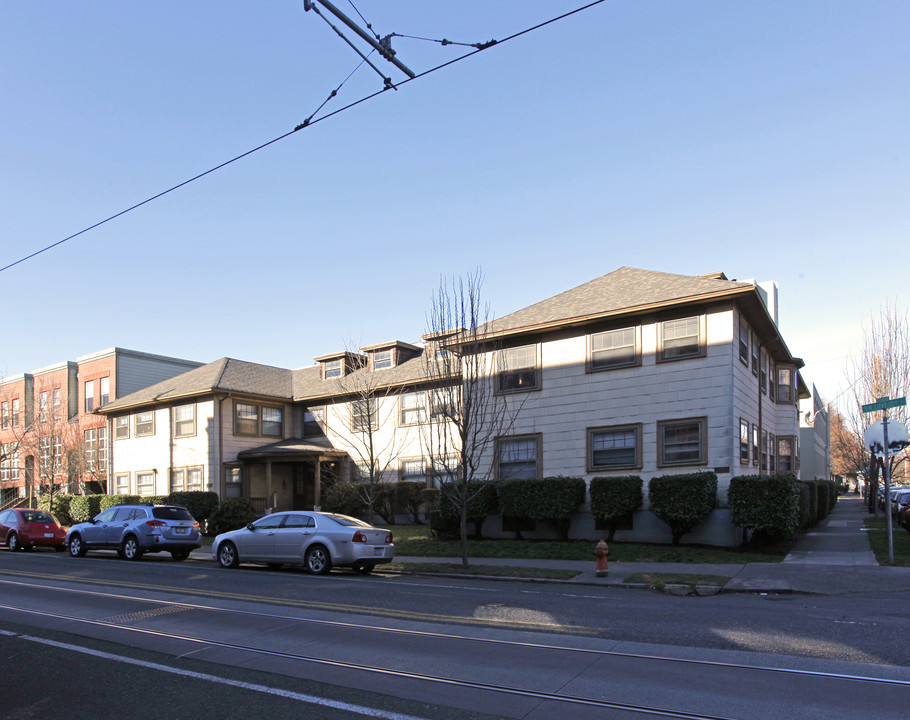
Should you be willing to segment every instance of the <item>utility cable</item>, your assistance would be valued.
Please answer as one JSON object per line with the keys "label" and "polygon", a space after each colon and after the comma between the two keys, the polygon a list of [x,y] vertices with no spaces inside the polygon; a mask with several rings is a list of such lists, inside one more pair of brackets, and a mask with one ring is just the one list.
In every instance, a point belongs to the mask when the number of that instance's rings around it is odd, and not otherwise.
{"label": "utility cable", "polygon": [[[387,86],[316,119],[309,118],[291,130],[263,143],[256,147],[232,158],[93,224],[71,235],[21,258],[0,268],[0,272],[8,270],[35,257],[61,245],[204,177],[283,140],[301,130],[340,114],[374,98],[390,90],[394,86]],[[472,51],[395,84],[394,89],[471,57],[495,45],[508,42],[601,4],[607,0],[593,0],[592,2],[515,33],[500,40],[491,40],[478,46]]]}

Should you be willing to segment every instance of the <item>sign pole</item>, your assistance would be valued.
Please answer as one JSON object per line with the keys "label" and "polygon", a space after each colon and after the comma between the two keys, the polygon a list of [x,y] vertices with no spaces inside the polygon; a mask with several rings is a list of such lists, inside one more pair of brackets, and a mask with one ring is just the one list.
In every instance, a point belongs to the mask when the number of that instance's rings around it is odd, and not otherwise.
{"label": "sign pole", "polygon": [[884,463],[885,497],[885,507],[889,557],[889,563],[893,565],[894,561],[893,547],[892,516],[890,502],[890,470],[889,447],[887,410],[883,410],[883,415]]}

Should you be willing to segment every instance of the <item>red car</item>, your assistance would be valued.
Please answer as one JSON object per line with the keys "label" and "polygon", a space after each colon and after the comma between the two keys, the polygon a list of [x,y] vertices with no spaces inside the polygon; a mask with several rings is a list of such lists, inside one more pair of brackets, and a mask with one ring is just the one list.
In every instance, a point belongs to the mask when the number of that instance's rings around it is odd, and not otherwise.
{"label": "red car", "polygon": [[34,547],[41,546],[53,547],[58,552],[65,550],[65,542],[66,532],[54,516],[47,512],[25,508],[7,509],[0,514],[0,544],[6,545],[10,551],[30,550]]}

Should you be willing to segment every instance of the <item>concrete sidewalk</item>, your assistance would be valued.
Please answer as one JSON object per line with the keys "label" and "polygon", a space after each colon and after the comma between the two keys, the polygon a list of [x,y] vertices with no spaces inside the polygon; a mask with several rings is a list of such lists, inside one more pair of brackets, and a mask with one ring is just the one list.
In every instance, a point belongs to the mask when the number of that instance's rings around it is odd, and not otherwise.
{"label": "concrete sidewalk", "polygon": [[[600,578],[595,576],[593,555],[590,562],[552,560],[473,558],[471,563],[478,566],[529,567],[578,571],[578,576],[561,582],[610,586],[628,586],[627,578],[637,573],[677,573],[726,576],[730,578],[720,592],[781,593],[792,592],[829,595],[868,592],[910,592],[910,568],[878,566],[862,522],[868,515],[861,499],[857,496],[841,496],[831,515],[798,540],[790,554],[780,563],[727,564],[610,562],[608,576]],[[396,563],[459,563],[458,558],[396,557]],[[895,524],[895,532],[907,532]]]}

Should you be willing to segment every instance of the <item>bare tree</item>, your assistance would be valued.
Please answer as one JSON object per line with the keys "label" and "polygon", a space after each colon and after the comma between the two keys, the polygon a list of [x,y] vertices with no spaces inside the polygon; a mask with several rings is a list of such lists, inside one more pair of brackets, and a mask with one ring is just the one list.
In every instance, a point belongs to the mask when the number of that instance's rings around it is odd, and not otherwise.
{"label": "bare tree", "polygon": [[[883,397],[895,398],[906,397],[910,384],[910,330],[907,313],[888,302],[880,309],[878,317],[872,317],[868,327],[864,327],[862,348],[846,375],[851,388],[850,405],[843,419],[845,453],[857,467],[867,469],[867,487],[871,508],[874,512],[878,481],[870,453],[864,446],[864,433],[874,423],[883,418],[882,412],[864,413],[861,407]],[[907,474],[905,451],[891,456],[890,476],[899,479]],[[889,409],[889,420],[906,423],[907,418],[906,407]],[[851,436],[853,449],[849,448]]]}
{"label": "bare tree", "polygon": [[425,442],[437,474],[450,479],[440,485],[458,511],[463,566],[469,566],[467,543],[468,506],[480,491],[478,483],[492,479],[495,467],[495,445],[497,438],[509,433],[521,404],[495,392],[494,357],[498,347],[489,335],[492,319],[489,306],[482,301],[483,274],[479,269],[463,278],[442,280],[433,297],[427,321],[430,344],[425,355],[426,374],[430,384],[430,413],[432,422],[425,425]]}
{"label": "bare tree", "polygon": [[397,421],[397,391],[383,383],[385,370],[373,370],[362,356],[349,352],[349,359],[355,359],[354,367],[337,379],[337,390],[346,400],[346,410],[341,410],[341,421],[348,424],[348,432],[332,434],[333,445],[347,451],[356,465],[355,478],[359,496],[367,507],[370,524],[378,509],[388,522],[394,522],[394,517],[385,517],[390,513],[388,507],[381,507],[382,500],[387,496],[388,482],[398,477],[394,466],[402,449],[406,443],[410,428],[400,427]]}

